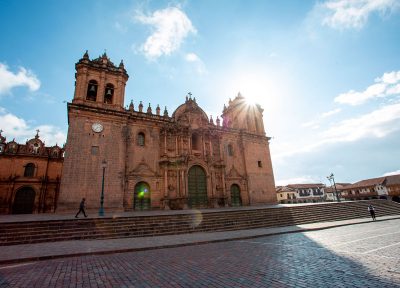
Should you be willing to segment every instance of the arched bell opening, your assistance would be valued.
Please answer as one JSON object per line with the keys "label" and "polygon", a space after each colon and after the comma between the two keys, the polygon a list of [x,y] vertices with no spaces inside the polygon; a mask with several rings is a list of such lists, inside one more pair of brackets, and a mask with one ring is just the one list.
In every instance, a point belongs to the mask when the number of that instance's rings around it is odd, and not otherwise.
{"label": "arched bell opening", "polygon": [[94,80],[90,80],[88,84],[88,86],[86,100],[92,101],[96,101],[97,99],[97,95],[98,85],[97,81]]}
{"label": "arched bell opening", "polygon": [[109,104],[113,104],[114,88],[115,87],[111,84],[107,84],[105,88],[104,101],[104,103]]}

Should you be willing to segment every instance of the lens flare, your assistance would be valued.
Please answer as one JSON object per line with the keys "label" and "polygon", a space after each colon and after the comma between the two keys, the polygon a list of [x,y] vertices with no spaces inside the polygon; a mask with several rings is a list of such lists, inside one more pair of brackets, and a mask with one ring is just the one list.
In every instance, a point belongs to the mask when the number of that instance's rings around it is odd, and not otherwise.
{"label": "lens flare", "polygon": [[201,211],[197,210],[192,210],[191,220],[190,224],[191,228],[195,228],[199,226],[202,222],[203,218]]}

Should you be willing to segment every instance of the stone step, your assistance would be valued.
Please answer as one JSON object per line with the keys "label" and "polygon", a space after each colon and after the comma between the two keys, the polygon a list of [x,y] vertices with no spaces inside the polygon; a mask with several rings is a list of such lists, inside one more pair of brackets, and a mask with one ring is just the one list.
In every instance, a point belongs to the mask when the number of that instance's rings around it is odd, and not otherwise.
{"label": "stone step", "polygon": [[400,205],[391,201],[381,200],[369,201],[351,202],[305,205],[289,207],[268,208],[245,210],[234,210],[202,213],[202,220],[197,227],[193,225],[194,215],[190,212],[184,214],[112,218],[92,219],[77,219],[15,223],[0,223],[0,245],[10,245],[83,239],[96,239],[168,235],[185,233],[215,231],[223,231],[304,224],[309,223],[342,220],[365,217],[369,217],[366,207],[370,201],[377,209],[377,216],[400,214]]}

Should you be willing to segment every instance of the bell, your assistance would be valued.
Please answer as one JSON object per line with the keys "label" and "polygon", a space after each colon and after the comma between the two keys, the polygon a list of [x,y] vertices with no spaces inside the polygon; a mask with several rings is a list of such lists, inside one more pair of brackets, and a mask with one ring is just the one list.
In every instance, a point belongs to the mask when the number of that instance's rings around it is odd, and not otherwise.
{"label": "bell", "polygon": [[89,90],[91,92],[95,92],[96,90],[95,86],[93,85],[92,84]]}
{"label": "bell", "polygon": [[106,95],[109,96],[113,95],[112,94],[112,93],[111,89],[107,89]]}

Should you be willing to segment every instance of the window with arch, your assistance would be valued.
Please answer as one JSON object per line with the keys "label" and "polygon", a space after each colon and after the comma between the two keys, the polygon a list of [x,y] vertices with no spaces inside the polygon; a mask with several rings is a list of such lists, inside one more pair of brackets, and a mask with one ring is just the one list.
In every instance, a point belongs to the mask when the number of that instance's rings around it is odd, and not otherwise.
{"label": "window with arch", "polygon": [[88,86],[86,100],[92,101],[96,101],[97,97],[97,93],[98,87],[97,81],[93,80],[90,80],[88,84]]}
{"label": "window with arch", "polygon": [[114,87],[112,84],[108,83],[105,88],[104,101],[104,103],[108,104],[112,104],[113,103]]}
{"label": "window with arch", "polygon": [[29,164],[26,164],[24,172],[24,177],[34,177],[35,167],[36,166],[32,163],[27,163]]}
{"label": "window with arch", "polygon": [[139,132],[141,133],[138,133],[137,142],[138,146],[145,146],[145,134],[143,132]]}
{"label": "window with arch", "polygon": [[195,134],[192,134],[192,149],[195,150],[201,150],[200,147],[200,139],[199,135]]}
{"label": "window with arch", "polygon": [[232,144],[228,144],[227,151],[228,149],[228,154],[229,156],[233,156],[233,145]]}

